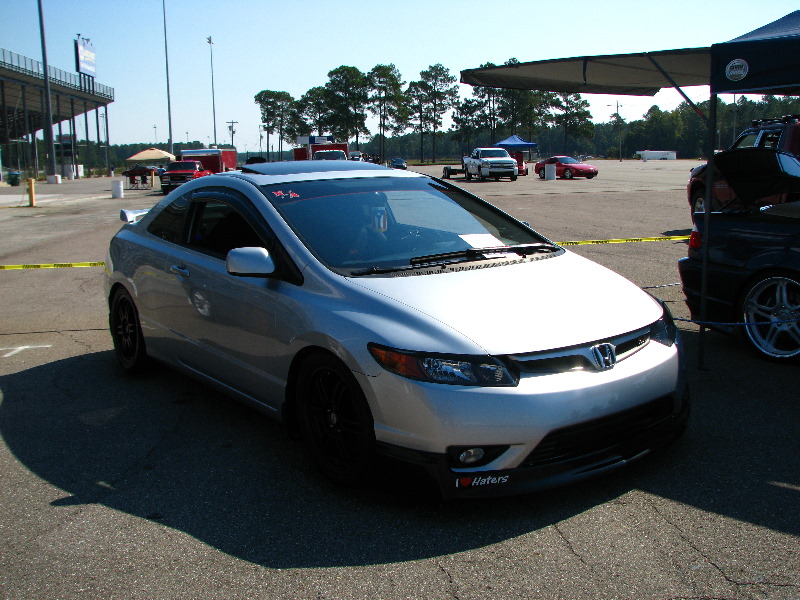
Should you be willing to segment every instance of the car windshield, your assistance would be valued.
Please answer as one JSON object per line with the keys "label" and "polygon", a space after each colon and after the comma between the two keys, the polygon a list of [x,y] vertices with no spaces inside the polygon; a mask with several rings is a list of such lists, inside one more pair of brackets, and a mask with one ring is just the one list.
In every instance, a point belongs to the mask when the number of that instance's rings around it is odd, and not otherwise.
{"label": "car windshield", "polygon": [[340,150],[331,150],[329,151],[319,151],[313,154],[313,158],[320,160],[333,160],[346,159],[344,152]]}
{"label": "car windshield", "polygon": [[497,149],[495,150],[484,150],[480,153],[482,157],[509,157],[507,151],[503,149]]}
{"label": "car windshield", "polygon": [[169,164],[167,168],[168,171],[183,170],[196,170],[196,162],[174,162]]}
{"label": "car windshield", "polygon": [[301,240],[327,267],[348,272],[370,269],[386,269],[410,267],[415,259],[490,247],[541,243],[547,241],[525,226],[489,204],[456,188],[446,186],[427,178],[372,177],[366,178],[303,182],[262,187],[264,194],[276,207]]}
{"label": "car windshield", "polygon": [[581,162],[575,159],[576,158],[569,157],[562,157],[558,160],[563,164],[573,164]]}

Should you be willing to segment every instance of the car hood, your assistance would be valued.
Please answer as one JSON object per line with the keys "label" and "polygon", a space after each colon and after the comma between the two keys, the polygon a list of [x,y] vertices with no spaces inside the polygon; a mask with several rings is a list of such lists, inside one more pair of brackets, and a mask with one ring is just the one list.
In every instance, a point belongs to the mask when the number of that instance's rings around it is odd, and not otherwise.
{"label": "car hood", "polygon": [[419,276],[358,278],[351,280],[357,285],[389,298],[432,319],[431,329],[443,325],[458,332],[492,355],[532,352],[565,347],[597,341],[644,327],[659,319],[663,311],[654,299],[624,277],[568,251],[561,255],[522,263]]}

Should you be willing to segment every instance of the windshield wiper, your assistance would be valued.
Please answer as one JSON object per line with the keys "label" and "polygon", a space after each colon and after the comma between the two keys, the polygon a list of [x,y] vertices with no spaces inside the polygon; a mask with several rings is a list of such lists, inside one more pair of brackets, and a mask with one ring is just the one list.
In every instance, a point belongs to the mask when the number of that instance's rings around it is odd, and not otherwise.
{"label": "windshield wiper", "polygon": [[391,266],[385,267],[373,266],[361,269],[354,270],[350,272],[350,276],[361,276],[378,274],[382,274],[407,270],[410,270],[419,267],[404,265],[402,266]]}
{"label": "windshield wiper", "polygon": [[554,244],[548,243],[531,243],[508,246],[502,246],[482,248],[470,248],[458,251],[415,257],[409,260],[410,265],[399,265],[382,267],[374,266],[351,271],[350,276],[360,276],[380,274],[423,268],[436,265],[442,265],[469,260],[477,260],[507,254],[516,254],[522,256],[539,253],[549,253],[558,251],[560,248]]}
{"label": "windshield wiper", "polygon": [[479,248],[470,248],[459,251],[415,257],[410,260],[410,265],[415,265],[435,263],[452,259],[478,259],[493,255],[513,253],[522,256],[544,252],[554,252],[560,249],[555,244],[547,243],[531,243],[529,244],[521,244],[510,246],[502,246]]}

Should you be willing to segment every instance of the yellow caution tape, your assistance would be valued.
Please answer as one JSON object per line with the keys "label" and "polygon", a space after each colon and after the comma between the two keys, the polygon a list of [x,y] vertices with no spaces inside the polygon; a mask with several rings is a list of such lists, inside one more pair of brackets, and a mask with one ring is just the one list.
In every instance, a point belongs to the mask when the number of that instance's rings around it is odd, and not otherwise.
{"label": "yellow caution tape", "polygon": [[606,244],[632,243],[639,242],[673,241],[687,240],[691,237],[689,236],[658,236],[660,237],[638,238],[610,239],[606,240],[569,241],[561,242],[557,242],[561,246],[579,245]]}
{"label": "yellow caution tape", "polygon": [[[675,241],[688,240],[690,236],[659,236],[661,237],[639,238],[628,238],[601,240],[571,241],[557,242],[560,246],[585,245],[610,244],[666,241]],[[79,267],[101,267],[105,266],[105,262],[101,261],[95,262],[58,263],[42,264],[4,265],[0,265],[0,270],[44,269],[70,268]]]}
{"label": "yellow caution tape", "polygon": [[86,262],[64,263],[34,264],[12,265],[0,265],[0,270],[10,270],[33,269],[52,269],[61,268],[84,267],[102,267],[106,264],[103,260],[98,262]]}

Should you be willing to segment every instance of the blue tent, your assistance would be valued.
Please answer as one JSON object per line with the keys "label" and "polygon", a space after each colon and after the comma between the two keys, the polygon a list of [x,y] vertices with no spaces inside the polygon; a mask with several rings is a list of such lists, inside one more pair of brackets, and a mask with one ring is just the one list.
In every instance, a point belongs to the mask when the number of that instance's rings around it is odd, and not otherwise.
{"label": "blue tent", "polygon": [[516,135],[513,135],[493,145],[496,147],[500,147],[510,151],[536,150],[539,144],[531,142],[525,140]]}

